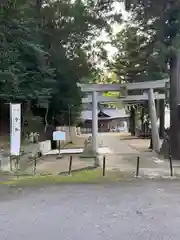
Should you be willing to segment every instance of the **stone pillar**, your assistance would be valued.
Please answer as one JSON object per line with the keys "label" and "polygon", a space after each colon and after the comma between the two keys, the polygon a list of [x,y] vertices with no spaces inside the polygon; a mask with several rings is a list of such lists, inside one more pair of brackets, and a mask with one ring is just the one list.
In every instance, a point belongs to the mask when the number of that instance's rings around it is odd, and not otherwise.
{"label": "stone pillar", "polygon": [[160,151],[160,144],[158,128],[157,123],[156,109],[155,105],[153,89],[149,89],[148,94],[149,111],[150,115],[151,125],[152,138],[153,146],[153,150],[157,152],[158,154]]}
{"label": "stone pillar", "polygon": [[165,124],[165,101],[163,99],[159,100],[160,102],[160,119],[159,134],[160,138],[164,138]]}
{"label": "stone pillar", "polygon": [[95,92],[92,92],[92,149],[95,155],[97,153],[98,149],[98,140],[97,142],[98,134],[98,118],[97,103],[97,92],[93,91]]}

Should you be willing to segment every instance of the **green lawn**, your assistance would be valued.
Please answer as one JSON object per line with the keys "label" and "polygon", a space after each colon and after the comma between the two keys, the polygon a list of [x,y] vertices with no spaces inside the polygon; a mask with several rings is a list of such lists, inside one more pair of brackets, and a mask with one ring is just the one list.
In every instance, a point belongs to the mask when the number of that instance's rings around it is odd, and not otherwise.
{"label": "green lawn", "polygon": [[16,176],[13,178],[11,177],[8,181],[4,182],[1,182],[1,184],[8,185],[42,185],[64,183],[90,183],[97,182],[102,178],[102,174],[100,169],[97,169],[93,170],[89,170],[80,172],[76,172],[71,175],[72,176],[64,175],[58,175],[34,176]]}
{"label": "green lawn", "polygon": [[105,177],[102,176],[102,169],[98,168],[98,169],[79,171],[81,172],[74,172],[71,176],[65,175],[51,175],[39,176],[41,175],[33,176],[15,176],[11,177],[5,181],[0,182],[2,185],[11,186],[40,186],[56,184],[60,184],[71,183],[69,184],[77,183],[81,184],[86,183],[98,183],[111,182],[115,182],[124,179],[132,179],[132,174],[128,174],[123,172],[117,171],[107,171]]}

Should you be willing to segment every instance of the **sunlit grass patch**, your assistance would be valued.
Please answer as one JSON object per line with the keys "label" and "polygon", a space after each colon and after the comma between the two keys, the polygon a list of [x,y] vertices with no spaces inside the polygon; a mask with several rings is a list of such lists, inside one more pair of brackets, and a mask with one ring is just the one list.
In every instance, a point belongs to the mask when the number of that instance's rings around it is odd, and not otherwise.
{"label": "sunlit grass patch", "polygon": [[89,170],[80,172],[76,172],[69,176],[67,175],[47,175],[41,176],[43,175],[33,176],[15,176],[14,179],[10,179],[9,181],[3,183],[3,184],[8,185],[23,185],[25,186],[30,185],[34,186],[39,185],[58,184],[65,183],[94,183],[99,182],[102,177],[102,174],[100,169],[96,169],[94,170]]}

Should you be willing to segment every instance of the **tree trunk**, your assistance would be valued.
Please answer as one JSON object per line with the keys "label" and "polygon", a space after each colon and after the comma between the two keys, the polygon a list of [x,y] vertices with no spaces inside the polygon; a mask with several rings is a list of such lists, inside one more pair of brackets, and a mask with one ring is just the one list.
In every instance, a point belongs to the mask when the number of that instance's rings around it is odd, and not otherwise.
{"label": "tree trunk", "polygon": [[170,108],[171,112],[170,119],[170,127],[171,125],[170,134],[170,152],[174,160],[175,159],[180,160],[180,119],[178,115],[178,104],[180,104],[180,58],[180,54],[178,51],[176,56],[171,58],[170,67],[171,71],[170,78]]}
{"label": "tree trunk", "polygon": [[132,105],[131,107],[130,114],[130,132],[132,136],[135,136],[135,126],[136,128],[135,123],[135,109]]}
{"label": "tree trunk", "polygon": [[25,135],[25,131],[24,118],[29,111],[30,111],[31,103],[30,101],[26,101],[28,102],[23,102],[21,106],[21,131],[23,138]]}
{"label": "tree trunk", "polygon": [[42,6],[43,0],[36,0],[36,9],[38,14],[38,18],[40,15],[41,8]]}
{"label": "tree trunk", "polygon": [[44,119],[45,123],[44,132],[45,134],[48,126],[48,118],[47,120],[49,108],[49,104],[48,104],[46,109],[46,113]]}
{"label": "tree trunk", "polygon": [[164,138],[164,133],[165,129],[164,125],[165,127],[165,104],[164,100],[159,100],[160,102],[159,101],[160,113],[160,121],[159,130],[159,134],[160,138]]}

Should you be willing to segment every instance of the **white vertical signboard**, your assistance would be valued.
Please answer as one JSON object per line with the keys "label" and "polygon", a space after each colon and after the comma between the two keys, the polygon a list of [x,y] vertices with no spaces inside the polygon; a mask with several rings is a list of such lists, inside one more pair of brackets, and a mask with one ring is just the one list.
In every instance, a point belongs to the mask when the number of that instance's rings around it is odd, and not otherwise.
{"label": "white vertical signboard", "polygon": [[11,155],[18,156],[20,155],[20,151],[21,137],[21,104],[10,104],[10,127],[11,125],[10,134],[10,151]]}

